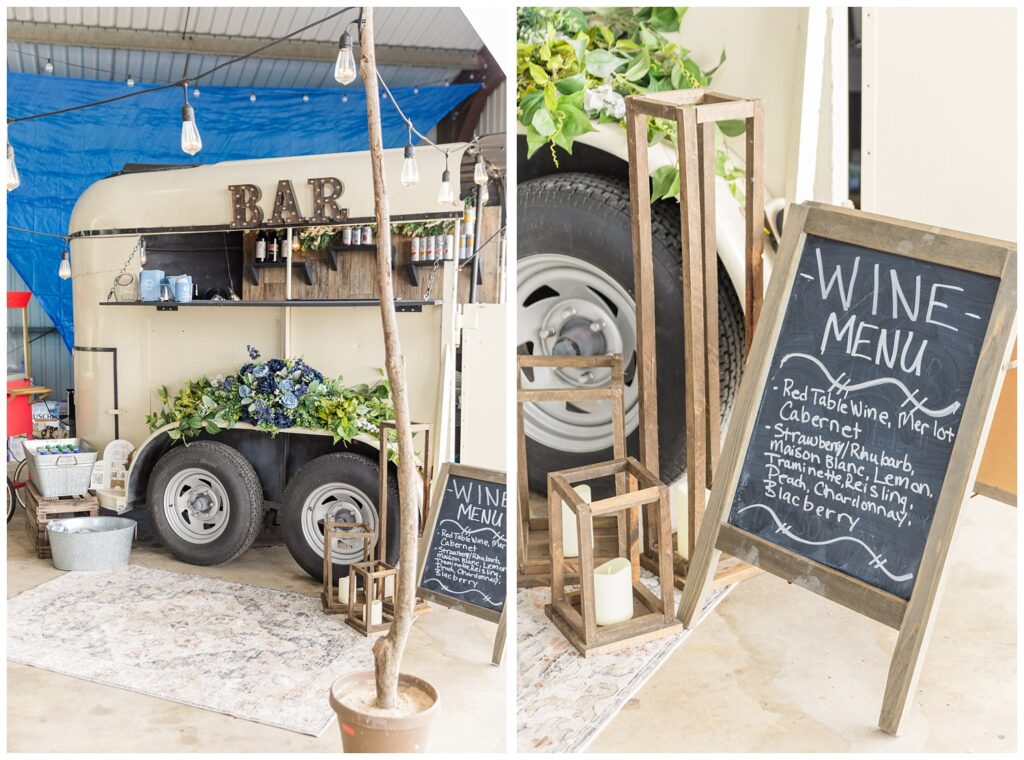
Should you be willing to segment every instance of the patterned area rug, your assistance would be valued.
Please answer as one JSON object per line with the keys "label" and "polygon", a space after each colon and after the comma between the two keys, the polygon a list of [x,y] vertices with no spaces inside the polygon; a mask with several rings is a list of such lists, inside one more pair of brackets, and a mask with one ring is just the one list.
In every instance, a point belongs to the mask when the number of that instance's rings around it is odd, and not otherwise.
{"label": "patterned area rug", "polygon": [[323,614],[319,598],[131,565],[109,573],[70,572],[10,599],[7,610],[7,655],[12,661],[317,737],[335,720],[327,699],[331,682],[348,671],[372,669],[371,639],[360,636],[343,623],[340,616]]}
{"label": "patterned area rug", "polygon": [[[518,679],[517,684],[517,742],[519,751],[525,753],[581,752],[668,657],[693,631],[686,630],[667,638],[633,647],[619,652],[587,659],[579,655],[545,615],[543,606],[550,601],[550,588],[518,589],[517,598]],[[701,620],[720,602],[732,587],[712,593],[701,615]],[[657,585],[653,577],[645,577],[644,581],[656,593]],[[676,589],[675,604],[679,603],[681,592]]]}

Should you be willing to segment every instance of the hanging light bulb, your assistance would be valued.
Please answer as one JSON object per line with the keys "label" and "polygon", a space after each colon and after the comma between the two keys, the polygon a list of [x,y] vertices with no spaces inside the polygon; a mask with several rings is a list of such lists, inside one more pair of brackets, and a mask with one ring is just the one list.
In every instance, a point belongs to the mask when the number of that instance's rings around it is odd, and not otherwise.
{"label": "hanging light bulb", "polygon": [[7,191],[15,190],[20,184],[20,176],[16,166],[14,150],[9,142],[7,145]]}
{"label": "hanging light bulb", "polygon": [[418,95],[419,93],[419,89],[418,87],[414,87],[413,89],[413,93],[414,95]]}
{"label": "hanging light bulb", "polygon": [[66,280],[71,278],[72,272],[70,262],[69,251],[63,250],[61,257],[61,261],[58,272],[60,279]]}
{"label": "hanging light bulb", "polygon": [[349,100],[349,98],[347,94],[346,94],[342,96],[342,101],[343,103],[347,103]]}
{"label": "hanging light bulb", "polygon": [[140,257],[140,265],[144,267],[147,262],[147,258],[145,239],[140,237],[139,247]]}
{"label": "hanging light bulb", "polygon": [[181,149],[192,157],[202,149],[202,141],[196,123],[194,110],[187,100],[187,84],[184,91],[185,93],[185,103],[181,111],[182,119],[181,142]]}
{"label": "hanging light bulb", "polygon": [[193,96],[198,99],[200,96],[200,91],[198,87],[195,87],[194,91],[193,92]]}
{"label": "hanging light bulb", "polygon": [[303,94],[302,99],[302,100],[304,103],[308,103],[310,98],[308,94]]}
{"label": "hanging light bulb", "polygon": [[335,79],[342,85],[346,85],[352,82],[356,77],[357,71],[352,49],[352,40],[350,35],[347,31],[341,35],[339,43],[339,49],[336,61],[334,75]]}
{"label": "hanging light bulb", "polygon": [[249,99],[251,103],[255,103],[257,99],[256,95],[254,91],[250,93]]}
{"label": "hanging light bulb", "polygon": [[478,153],[477,156],[474,169],[474,181],[478,186],[487,184],[488,176],[482,153]]}
{"label": "hanging light bulb", "polygon": [[52,58],[47,58],[47,61],[44,67],[45,74],[53,74],[54,70],[54,67]]}
{"label": "hanging light bulb", "polygon": [[415,153],[411,138],[411,127],[410,130],[409,139],[404,151],[404,158],[400,180],[403,185],[407,187],[411,187],[417,184],[419,180],[419,172],[415,157]]}
{"label": "hanging light bulb", "polygon": [[446,168],[443,172],[437,200],[439,204],[452,204],[454,201],[453,191],[451,186],[449,170]]}
{"label": "hanging light bulb", "polygon": [[130,73],[129,73],[128,77],[126,81],[126,85],[129,87],[134,87],[135,83],[135,81]]}

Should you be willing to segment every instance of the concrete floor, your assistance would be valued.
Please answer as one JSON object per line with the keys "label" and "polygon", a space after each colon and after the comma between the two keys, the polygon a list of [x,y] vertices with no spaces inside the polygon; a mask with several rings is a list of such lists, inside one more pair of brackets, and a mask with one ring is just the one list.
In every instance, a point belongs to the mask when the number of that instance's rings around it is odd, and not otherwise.
{"label": "concrete floor", "polygon": [[[7,663],[7,748],[9,752],[183,752],[340,752],[339,730],[332,725],[319,737],[312,737],[30,667]],[[442,711],[432,727],[430,750],[437,752],[498,752],[506,747],[506,687],[507,659],[500,668],[490,665],[495,625],[433,605],[433,611],[416,620],[405,657],[405,669],[432,682],[442,694]],[[149,567],[210,577],[317,596],[321,588],[296,565],[283,545],[273,535],[264,537],[239,559],[219,567],[198,567],[180,563],[163,550],[144,544],[134,548],[131,562]],[[7,529],[7,598],[60,575],[47,560],[37,560],[26,533],[23,512],[20,508]]]}
{"label": "concrete floor", "polygon": [[889,663],[897,632],[771,576],[762,575],[740,584],[662,667],[591,744],[590,752],[870,752],[1014,752],[1017,746],[1016,573],[1017,510],[977,496],[965,506],[951,555],[948,579],[913,705],[897,739],[876,728]]}

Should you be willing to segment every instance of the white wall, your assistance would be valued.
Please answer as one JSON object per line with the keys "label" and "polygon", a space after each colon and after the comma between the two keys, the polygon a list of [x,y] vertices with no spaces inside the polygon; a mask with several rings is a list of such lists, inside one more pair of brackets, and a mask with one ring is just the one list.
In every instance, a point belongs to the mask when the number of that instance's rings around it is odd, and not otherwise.
{"label": "white wall", "polygon": [[862,205],[865,210],[1008,240],[1016,239],[1016,128],[1016,10],[1011,8],[864,8],[863,71]]}

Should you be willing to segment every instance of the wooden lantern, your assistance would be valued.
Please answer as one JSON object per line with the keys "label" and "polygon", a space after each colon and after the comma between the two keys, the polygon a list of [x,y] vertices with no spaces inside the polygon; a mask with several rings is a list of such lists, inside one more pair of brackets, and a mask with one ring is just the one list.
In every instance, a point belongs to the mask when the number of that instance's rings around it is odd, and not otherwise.
{"label": "wooden lantern", "polygon": [[[529,505],[530,491],[528,479],[524,414],[524,406],[529,403],[603,401],[610,401],[613,440],[612,453],[615,460],[626,457],[626,440],[624,416],[624,381],[622,355],[614,354],[597,356],[563,356],[545,355],[517,357],[517,427],[518,449],[517,459],[518,481],[517,540],[518,586],[524,588],[551,584],[551,557],[548,551],[548,539],[549,523],[546,515],[531,515]],[[524,371],[539,368],[589,370],[594,371],[608,369],[610,377],[610,384],[591,387],[523,387]],[[597,541],[599,556],[613,555],[615,547],[609,546],[602,526]],[[579,571],[578,559],[573,558],[566,561],[565,577],[572,583]]]}
{"label": "wooden lantern", "polygon": [[[364,523],[356,523],[326,520],[324,524],[324,551],[322,603],[324,611],[331,614],[348,613],[352,602],[357,600],[350,585],[349,605],[340,601],[333,578],[333,547],[336,540],[362,540],[362,556],[364,562],[370,560],[372,543],[375,535],[371,527]],[[354,573],[350,567],[349,580]],[[345,579],[340,579],[339,583],[350,582]]]}
{"label": "wooden lantern", "polygon": [[[551,557],[551,603],[545,607],[546,614],[579,652],[585,657],[604,654],[675,633],[683,628],[675,617],[670,514],[667,487],[634,458],[627,457],[548,474],[549,538]],[[602,626],[597,625],[594,551],[592,542],[594,517],[614,514],[618,522],[619,555],[629,560],[632,610],[632,618]],[[658,527],[660,597],[654,595],[640,579],[639,520],[644,511],[647,524]],[[576,516],[579,552],[579,591],[566,592],[566,565],[563,553],[562,500]],[[573,489],[572,483],[615,475],[617,485],[615,496],[590,503],[585,502]],[[617,487],[628,482],[627,490]]]}
{"label": "wooden lantern", "polygon": [[[392,578],[392,583],[397,583],[397,568],[379,560],[371,560],[352,564],[349,575],[349,598],[350,602],[346,622],[349,626],[366,636],[386,631],[393,620],[393,610],[390,612],[383,608],[387,593],[386,588],[388,577]],[[379,622],[373,622],[373,610],[376,604],[380,604],[381,618]],[[363,600],[359,603],[356,596],[360,578],[362,582]]]}
{"label": "wooden lantern", "polygon": [[[378,543],[377,560],[382,563],[387,563],[388,490],[387,485],[388,461],[388,450],[387,431],[397,429],[395,420],[387,420],[379,423],[379,476],[380,480],[379,493],[379,513],[380,536]],[[423,432],[422,472],[423,482],[423,491],[420,521],[420,532],[427,522],[432,484],[433,466],[431,455],[431,438],[432,424],[412,422],[410,426],[414,435],[418,432]],[[394,595],[387,595],[383,600],[384,613],[393,616],[395,599]],[[414,611],[416,616],[429,612],[431,608],[423,601],[418,599]],[[397,575],[393,587],[393,594],[397,593]]]}
{"label": "wooden lantern", "polygon": [[[680,168],[680,219],[683,292],[683,349],[685,389],[688,500],[685,526],[679,524],[679,552],[674,553],[675,584],[683,589],[706,504],[706,492],[714,477],[720,449],[719,345],[717,319],[718,309],[717,252],[715,230],[715,126],[718,121],[742,119],[746,123],[745,244],[745,283],[744,287],[745,353],[749,348],[763,299],[764,108],[761,100],[740,98],[702,89],[691,89],[634,95],[626,98],[634,274],[637,320],[637,378],[640,419],[640,461],[657,476],[659,472],[657,381],[651,202],[647,140],[647,119],[662,118],[678,124],[678,164]],[[720,563],[713,585],[728,585],[760,571],[734,559]],[[653,531],[646,531],[641,560],[646,567],[656,572],[660,554]]]}

